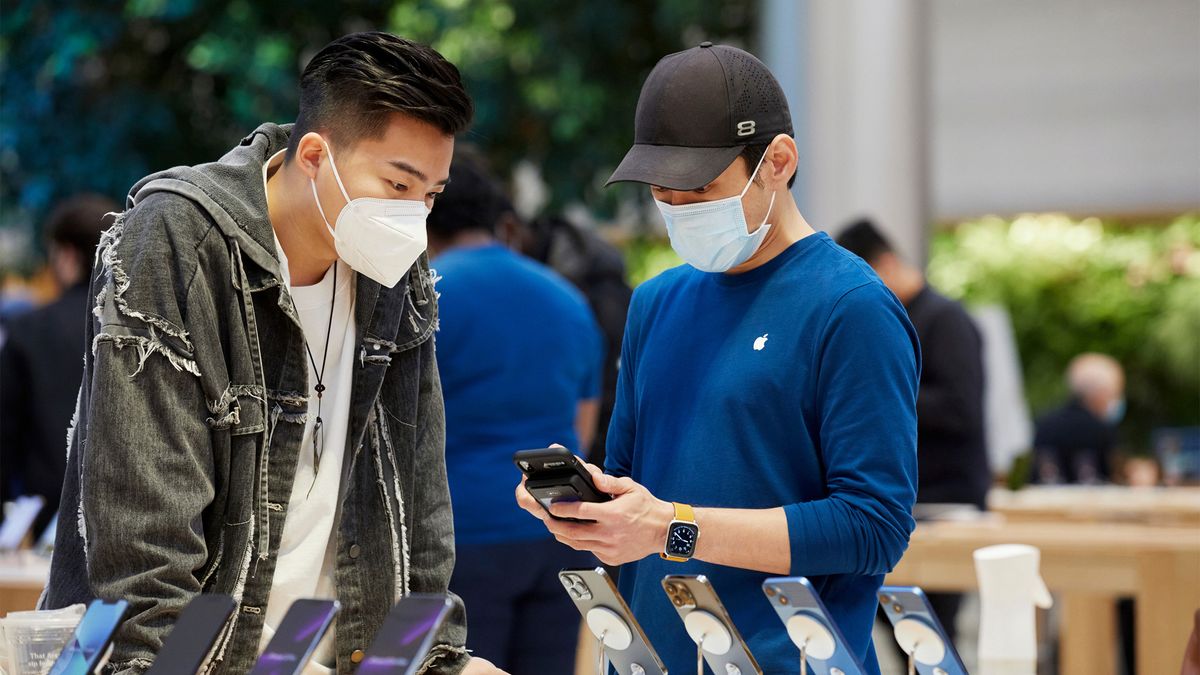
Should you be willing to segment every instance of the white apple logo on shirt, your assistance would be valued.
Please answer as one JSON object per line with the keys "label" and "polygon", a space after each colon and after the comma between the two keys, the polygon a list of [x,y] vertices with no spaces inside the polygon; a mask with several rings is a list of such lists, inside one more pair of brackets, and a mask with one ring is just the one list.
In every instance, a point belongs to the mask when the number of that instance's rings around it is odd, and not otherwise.
{"label": "white apple logo on shirt", "polygon": [[767,341],[768,341],[768,334],[764,334],[763,336],[756,338],[753,345],[753,349],[756,351],[760,351],[764,349]]}

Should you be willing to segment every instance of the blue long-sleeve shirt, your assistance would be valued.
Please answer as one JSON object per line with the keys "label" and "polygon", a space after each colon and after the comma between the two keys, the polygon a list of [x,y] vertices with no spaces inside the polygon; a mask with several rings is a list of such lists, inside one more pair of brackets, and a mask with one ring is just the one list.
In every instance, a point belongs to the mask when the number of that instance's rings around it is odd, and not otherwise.
{"label": "blue long-sleeve shirt", "polygon": [[[802,239],[764,266],[740,275],[708,274],[683,265],[639,286],[632,301],[623,348],[616,406],[609,430],[606,469],[611,474],[631,477],[662,499],[700,506],[761,509],[783,506],[787,519],[792,574],[809,576],[852,647],[872,673],[878,671],[870,636],[878,586],[905,550],[914,522],[911,513],[917,486],[915,409],[920,358],[918,341],[902,305],[861,260],[819,233]],[[766,574],[694,561],[679,564],[651,557],[625,567],[620,574],[620,588],[670,671],[686,672],[694,664],[695,649],[659,583],[666,574],[703,574],[708,576],[766,674],[795,672],[799,655],[760,589]]]}

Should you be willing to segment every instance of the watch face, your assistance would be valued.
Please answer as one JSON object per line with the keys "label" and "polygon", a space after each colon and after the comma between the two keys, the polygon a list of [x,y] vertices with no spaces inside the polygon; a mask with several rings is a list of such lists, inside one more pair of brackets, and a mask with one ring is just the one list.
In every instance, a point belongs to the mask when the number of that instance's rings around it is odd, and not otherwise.
{"label": "watch face", "polygon": [[676,523],[671,526],[667,540],[666,553],[674,557],[689,558],[694,554],[698,535],[698,528],[695,524],[687,523]]}

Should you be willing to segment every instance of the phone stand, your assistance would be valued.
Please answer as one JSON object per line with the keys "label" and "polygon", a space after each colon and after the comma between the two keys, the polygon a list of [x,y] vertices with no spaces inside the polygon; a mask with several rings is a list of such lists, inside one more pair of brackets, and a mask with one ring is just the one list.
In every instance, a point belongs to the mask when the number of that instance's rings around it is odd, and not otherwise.
{"label": "phone stand", "polygon": [[732,647],[732,637],[726,625],[712,614],[702,610],[694,610],[686,615],[684,622],[686,631],[693,641],[702,646],[703,650],[715,655],[725,655]]}
{"label": "phone stand", "polygon": [[911,618],[905,618],[895,622],[894,633],[897,642],[901,648],[909,657],[909,669],[912,673],[914,660],[924,665],[935,666],[942,662],[946,653],[946,646],[935,630],[925,622]]}
{"label": "phone stand", "polygon": [[590,630],[605,648],[620,651],[627,649],[632,644],[633,636],[628,624],[614,611],[605,607],[594,607],[587,612],[586,622]]}
{"label": "phone stand", "polygon": [[836,643],[832,634],[822,622],[811,616],[801,613],[797,613],[790,617],[786,623],[787,632],[793,643],[807,656],[821,660],[826,660],[832,657],[836,650]]}

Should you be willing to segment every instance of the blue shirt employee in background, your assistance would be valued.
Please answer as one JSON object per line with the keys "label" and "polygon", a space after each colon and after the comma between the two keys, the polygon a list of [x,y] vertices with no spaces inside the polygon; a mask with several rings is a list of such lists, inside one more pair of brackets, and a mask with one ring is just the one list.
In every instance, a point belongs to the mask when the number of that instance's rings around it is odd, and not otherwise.
{"label": "blue shirt employee in background", "polygon": [[[794,672],[798,654],[761,592],[761,581],[773,575],[805,575],[813,582],[855,652],[873,674],[879,671],[870,640],[878,587],[905,550],[912,528],[917,482],[915,410],[920,359],[918,340],[902,305],[865,263],[807,225],[788,190],[799,162],[787,102],[775,78],[759,60],[740,49],[707,44],[662,58],[644,83],[637,107],[634,144],[610,180],[647,183],[666,224],[673,248],[688,263],[650,280],[634,292],[624,343],[616,406],[608,435],[606,473],[591,467],[597,487],[616,496],[611,502],[555,505],[555,515],[591,519],[596,523],[550,521],[520,486],[516,499],[564,544],[595,552],[604,563],[623,564],[619,587],[670,671],[687,672],[697,652],[659,584],[666,574],[704,574],[709,578],[766,673]],[[689,544],[686,507],[693,506],[698,536]]]}
{"label": "blue shirt employee in background", "polygon": [[456,150],[449,181],[426,222],[433,264],[442,279],[438,284],[440,325],[435,350],[445,399],[447,472],[453,505],[457,563],[449,586],[471,608],[468,627],[474,652],[514,675],[542,675],[573,670],[580,617],[555,576],[561,568],[593,565],[595,558],[555,542],[540,524],[527,518],[511,500],[511,485],[521,475],[512,462],[513,452],[560,442],[576,452],[588,447],[595,430],[604,354],[603,336],[584,298],[571,284],[547,267],[497,244],[491,228],[512,206],[485,170],[482,161],[467,149]]}

